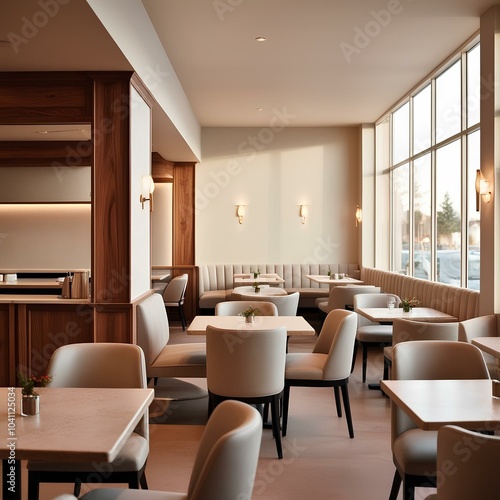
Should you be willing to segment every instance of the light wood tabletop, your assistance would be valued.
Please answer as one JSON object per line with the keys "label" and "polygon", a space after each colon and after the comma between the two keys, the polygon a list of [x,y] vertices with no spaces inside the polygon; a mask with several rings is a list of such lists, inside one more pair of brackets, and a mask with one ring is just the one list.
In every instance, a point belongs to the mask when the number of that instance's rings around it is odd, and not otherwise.
{"label": "light wood tabletop", "polygon": [[401,318],[418,321],[441,322],[454,322],[458,321],[456,317],[450,315],[434,309],[425,307],[415,307],[409,312],[404,312],[402,308],[398,308],[390,309],[386,307],[380,308],[358,308],[356,312],[361,315],[374,322],[387,323],[392,323],[395,318]]}
{"label": "light wood tabletop", "polygon": [[500,358],[500,337],[478,337],[472,339],[471,343],[479,348],[483,351],[497,358]]}
{"label": "light wood tabletop", "polygon": [[15,481],[17,489],[9,498],[21,498],[20,460],[70,461],[81,462],[111,462],[116,458],[120,450],[139,422],[152,401],[154,396],[154,389],[129,388],[37,388],[40,398],[40,414],[31,416],[20,416],[21,396],[20,388],[10,388],[2,387],[0,391],[0,457],[3,461],[4,489],[6,468],[15,467],[16,473]]}
{"label": "light wood tabletop", "polygon": [[335,279],[328,276],[318,275],[306,275],[305,277],[316,283],[321,284],[327,284],[331,286],[336,286],[340,285],[340,286],[352,284],[363,284],[364,282],[360,280],[347,276],[340,278]]}
{"label": "light wood tabletop", "polygon": [[240,316],[196,316],[188,327],[187,332],[188,335],[205,335],[207,326],[211,325],[219,328],[244,330],[250,332],[256,330],[260,330],[276,328],[282,326],[286,326],[288,336],[297,335],[302,336],[315,335],[315,329],[301,316],[256,316],[253,323],[246,323],[244,318]]}
{"label": "light wood tabletop", "polygon": [[486,379],[484,380],[381,380],[381,388],[386,395],[414,421],[417,426],[425,430],[436,430],[445,425],[457,425],[474,430],[480,429],[491,430],[500,429],[500,400],[492,397],[492,380]]}

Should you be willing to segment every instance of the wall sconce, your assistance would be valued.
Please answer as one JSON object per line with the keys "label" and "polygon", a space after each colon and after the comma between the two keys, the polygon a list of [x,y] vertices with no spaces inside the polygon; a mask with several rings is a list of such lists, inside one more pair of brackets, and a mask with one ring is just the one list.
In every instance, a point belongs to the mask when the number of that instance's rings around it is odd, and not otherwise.
{"label": "wall sconce", "polygon": [[242,224],[245,213],[245,205],[236,205],[237,209],[236,211],[236,215],[238,218],[239,224]]}
{"label": "wall sconce", "polygon": [[144,209],[144,204],[146,201],[150,201],[150,211],[153,212],[153,194],[155,187],[153,179],[151,175],[144,175],[142,178],[142,192],[140,196],[140,201],[142,205],[142,209]]}
{"label": "wall sconce", "polygon": [[478,169],[476,172],[476,179],[475,183],[476,195],[476,211],[480,211],[480,201],[479,197],[482,196],[484,203],[490,203],[491,199],[490,183],[484,177],[481,171]]}
{"label": "wall sconce", "polygon": [[306,205],[300,205],[299,212],[299,216],[301,219],[301,223],[304,224],[305,224],[306,220],[306,218],[308,215],[308,206]]}
{"label": "wall sconce", "polygon": [[360,224],[362,220],[362,209],[357,205],[356,211],[355,214],[356,226],[357,228],[359,223]]}

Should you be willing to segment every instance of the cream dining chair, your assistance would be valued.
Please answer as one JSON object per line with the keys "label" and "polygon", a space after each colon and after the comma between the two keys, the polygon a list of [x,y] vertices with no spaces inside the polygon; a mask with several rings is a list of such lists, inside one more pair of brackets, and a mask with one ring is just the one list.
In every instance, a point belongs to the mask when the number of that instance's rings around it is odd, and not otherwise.
{"label": "cream dining chair", "polygon": [[498,458],[500,454],[500,437],[482,434],[456,426],[442,426],[438,431],[437,450],[437,466],[440,476],[437,482],[437,494],[427,496],[425,500],[461,500],[494,499],[498,498],[500,494],[500,476],[498,472]]}
{"label": "cream dining chair", "polygon": [[[461,342],[428,340],[403,342],[395,345],[393,351],[392,380],[442,380],[489,379],[489,373],[480,350],[472,344]],[[391,446],[394,464],[396,468],[389,499],[396,500],[402,482],[403,484],[403,500],[410,500],[414,499],[415,487],[434,485],[436,480],[437,440],[438,431],[421,430],[405,412],[392,403],[391,408]]]}
{"label": "cream dining chair", "polygon": [[[53,378],[50,387],[111,388],[147,388],[144,354],[138,345],[117,343],[76,343],[63,346],[55,350],[49,361],[47,372]],[[52,462],[31,460],[27,461],[29,498],[33,500],[39,499],[39,483],[74,483],[74,495],[79,496],[81,484],[98,480],[103,483],[128,483],[129,488],[147,488],[145,469],[149,451],[148,410],[113,462],[108,463]]]}
{"label": "cream dining chair", "polygon": [[325,316],[334,309],[348,309],[349,307],[353,308],[354,296],[361,293],[380,293],[380,287],[377,287],[369,285],[361,285],[357,286],[351,285],[347,286],[335,286],[330,290],[328,300],[320,299],[316,299],[316,304],[319,309]]}
{"label": "cream dining chair", "polygon": [[80,500],[221,500],[251,499],[260,451],[262,432],[262,422],[259,412],[249,405],[236,401],[224,401],[214,410],[207,423],[202,436],[191,474],[187,493],[178,493],[162,491],[137,491],[118,489],[95,489],[84,495]]}
{"label": "cream dining chair", "polygon": [[249,301],[241,301],[238,300],[234,301],[227,301],[218,303],[215,308],[215,316],[236,316],[238,315],[250,307],[253,307],[259,310],[260,315],[267,316],[278,316],[278,310],[276,305],[271,302]]}
{"label": "cream dining chair", "polygon": [[240,300],[244,300],[261,301],[270,302],[274,303],[277,307],[279,316],[296,316],[300,297],[300,292],[294,292],[289,294],[283,295],[271,295],[259,296],[255,294],[250,296],[244,294],[240,295]]}
{"label": "cream dining chair", "polygon": [[253,330],[249,335],[247,331],[216,328],[209,325],[206,331],[207,359],[207,386],[209,394],[209,414],[222,401],[229,399],[234,399],[250,404],[271,405],[271,413],[273,434],[275,439],[278,458],[283,458],[281,440],[280,417],[279,405],[283,395],[284,383],[287,331],[284,326],[266,330]]}
{"label": "cream dining chair", "polygon": [[[368,349],[374,347],[384,347],[392,344],[392,325],[383,325],[379,323],[370,321],[358,313],[358,324],[356,336],[357,341],[355,347],[352,365],[353,370],[356,358],[358,343],[362,349],[362,383],[366,382]],[[401,300],[397,295],[386,293],[365,293],[355,295],[353,299],[354,312],[361,308],[374,308],[387,307],[387,302],[390,297],[395,300],[395,307],[399,307]]]}
{"label": "cream dining chair", "polygon": [[183,306],[184,306],[185,296],[188,280],[188,274],[183,274],[173,278],[164,289],[162,295],[165,308],[177,307],[183,330],[185,330],[187,324],[186,321]]}
{"label": "cream dining chair", "polygon": [[340,403],[339,388],[342,392],[345,413],[350,437],[354,438],[354,434],[348,394],[348,381],[350,373],[356,333],[357,319],[356,313],[346,310],[338,309],[330,312],[324,322],[312,353],[288,353],[286,358],[285,377],[285,386],[283,404],[283,436],[287,434],[288,411],[291,386],[322,387],[333,387],[338,417],[342,416]]}

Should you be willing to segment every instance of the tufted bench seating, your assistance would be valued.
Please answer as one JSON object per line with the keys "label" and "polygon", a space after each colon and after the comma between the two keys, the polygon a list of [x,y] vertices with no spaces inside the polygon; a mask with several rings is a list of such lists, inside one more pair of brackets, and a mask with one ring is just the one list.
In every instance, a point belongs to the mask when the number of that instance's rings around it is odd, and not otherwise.
{"label": "tufted bench seating", "polygon": [[230,299],[233,286],[233,275],[240,273],[250,273],[257,269],[262,273],[276,273],[285,280],[284,287],[287,292],[291,293],[296,291],[300,293],[299,308],[316,308],[315,301],[318,297],[328,299],[329,289],[328,285],[321,285],[312,281],[304,276],[309,275],[326,275],[329,269],[334,273],[345,273],[353,277],[359,277],[359,264],[233,264],[217,265],[201,264],[199,268],[199,306],[200,310],[214,309],[217,303]]}
{"label": "tufted bench seating", "polygon": [[420,306],[432,308],[451,315],[462,321],[477,317],[479,313],[479,301],[480,295],[478,291],[403,275],[396,272],[386,271],[373,268],[362,267],[360,271],[360,278],[365,284],[379,286],[383,292],[397,294],[401,299],[415,297],[421,301]]}

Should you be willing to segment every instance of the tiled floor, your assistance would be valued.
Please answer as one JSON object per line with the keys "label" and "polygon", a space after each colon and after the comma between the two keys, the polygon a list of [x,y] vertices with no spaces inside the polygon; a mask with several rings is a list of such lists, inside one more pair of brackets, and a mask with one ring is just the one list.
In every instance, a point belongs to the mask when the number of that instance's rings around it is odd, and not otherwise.
{"label": "tiled floor", "polygon": [[[388,498],[394,471],[390,446],[389,400],[378,391],[368,390],[367,385],[361,383],[361,365],[358,359],[349,387],[355,434],[354,439],[349,439],[345,418],[337,418],[331,388],[292,388],[287,436],[283,438],[284,460],[277,460],[275,444],[270,430],[264,430],[259,464],[255,482],[253,500],[282,499],[295,500],[375,500]],[[187,492],[189,477],[206,416],[206,398],[190,402],[172,403],[166,414],[150,426],[151,449],[147,467],[147,476],[150,489]],[[375,382],[382,374],[383,359],[381,351],[370,352],[368,381]],[[71,492],[71,485],[42,485],[40,500],[50,500],[58,493]],[[312,349],[315,338],[290,339],[289,348],[293,353]],[[180,328],[172,327],[172,341],[200,341],[199,337],[188,337]],[[424,498],[434,490],[418,489],[416,499]],[[189,381],[206,388],[203,379]],[[88,488],[83,486],[82,493]]]}

